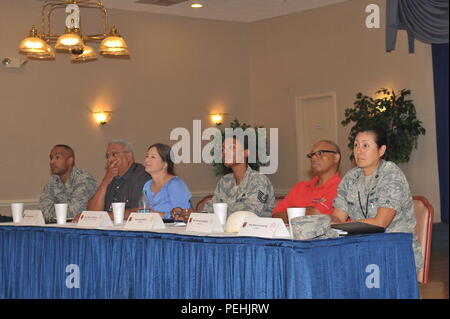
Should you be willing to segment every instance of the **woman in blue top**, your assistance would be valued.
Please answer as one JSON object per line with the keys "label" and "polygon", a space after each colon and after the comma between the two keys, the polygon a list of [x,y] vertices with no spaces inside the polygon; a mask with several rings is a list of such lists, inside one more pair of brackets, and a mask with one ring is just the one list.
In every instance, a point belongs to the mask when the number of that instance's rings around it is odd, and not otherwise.
{"label": "woman in blue top", "polygon": [[160,214],[162,218],[170,218],[170,214],[171,210],[177,207],[184,209],[192,208],[190,202],[191,196],[189,189],[182,179],[175,175],[174,164],[171,158],[171,148],[167,145],[158,143],[150,146],[144,161],[145,171],[151,175],[152,179],[147,182],[143,188],[149,200],[151,211]]}

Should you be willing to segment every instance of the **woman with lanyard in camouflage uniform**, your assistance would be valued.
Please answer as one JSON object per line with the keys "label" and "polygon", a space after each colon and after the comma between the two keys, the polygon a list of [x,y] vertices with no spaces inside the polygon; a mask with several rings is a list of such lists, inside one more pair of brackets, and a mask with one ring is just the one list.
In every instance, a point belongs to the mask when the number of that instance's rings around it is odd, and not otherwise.
{"label": "woman with lanyard in camouflage uniform", "polygon": [[348,171],[339,185],[337,196],[334,200],[334,211],[331,217],[333,223],[345,223],[348,217],[352,221],[356,221],[383,227],[386,232],[404,232],[413,234],[413,247],[417,271],[422,268],[423,259],[418,241],[414,234],[416,222],[412,196],[406,177],[395,163],[383,160],[387,147],[387,139],[386,134],[383,130],[376,128],[367,128],[359,131],[356,136],[353,151],[357,167]]}

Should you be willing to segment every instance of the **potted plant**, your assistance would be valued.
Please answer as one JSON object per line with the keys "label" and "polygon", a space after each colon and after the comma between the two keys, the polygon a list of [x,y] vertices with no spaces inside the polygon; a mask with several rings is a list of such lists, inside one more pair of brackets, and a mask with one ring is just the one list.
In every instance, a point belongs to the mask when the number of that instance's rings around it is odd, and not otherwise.
{"label": "potted plant", "polygon": [[[421,121],[417,119],[416,110],[412,101],[406,97],[411,94],[411,90],[405,89],[396,94],[393,89],[390,90],[383,88],[374,93],[384,95],[379,98],[373,98],[359,93],[355,95],[357,99],[354,103],[354,107],[345,110],[345,119],[340,123],[345,126],[352,122],[356,123],[352,127],[348,139],[348,146],[352,151],[357,131],[362,128],[370,126],[375,126],[385,129],[389,144],[385,155],[385,159],[397,163],[404,163],[408,162],[413,148],[417,148],[418,135],[425,135],[426,130],[421,125]],[[354,160],[353,152],[349,159]]]}

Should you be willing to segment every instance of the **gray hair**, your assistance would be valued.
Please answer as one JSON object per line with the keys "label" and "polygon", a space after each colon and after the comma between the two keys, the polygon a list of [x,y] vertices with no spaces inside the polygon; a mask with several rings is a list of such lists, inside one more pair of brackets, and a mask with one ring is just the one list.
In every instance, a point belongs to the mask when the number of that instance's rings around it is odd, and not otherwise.
{"label": "gray hair", "polygon": [[334,142],[330,140],[321,140],[315,144],[320,143],[322,143],[320,142],[326,143],[333,147],[335,151],[339,154],[339,160],[337,164],[337,168],[339,171],[340,165],[340,163],[342,158],[339,146]]}
{"label": "gray hair", "polygon": [[126,150],[127,151],[133,154],[134,154],[134,149],[131,143],[125,140],[116,139],[118,140],[113,140],[108,143],[108,146],[112,144],[119,144],[123,146]]}
{"label": "gray hair", "polygon": [[334,142],[329,140],[322,140],[317,143],[323,142],[328,144],[332,146],[339,155],[341,155],[340,149],[338,145]]}

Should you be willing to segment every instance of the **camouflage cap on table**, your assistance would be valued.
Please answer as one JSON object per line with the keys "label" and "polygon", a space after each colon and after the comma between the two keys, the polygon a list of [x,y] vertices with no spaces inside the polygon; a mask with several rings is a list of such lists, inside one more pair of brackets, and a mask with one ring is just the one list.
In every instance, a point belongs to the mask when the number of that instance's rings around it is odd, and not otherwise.
{"label": "camouflage cap on table", "polygon": [[296,217],[291,220],[291,225],[294,239],[299,240],[308,240],[318,238],[318,239],[339,237],[338,233],[334,230],[330,228],[330,220],[329,216],[325,215],[310,215],[306,216]]}

